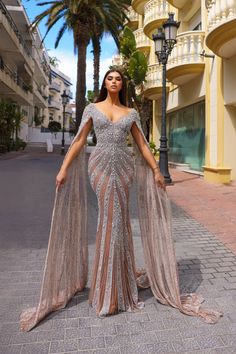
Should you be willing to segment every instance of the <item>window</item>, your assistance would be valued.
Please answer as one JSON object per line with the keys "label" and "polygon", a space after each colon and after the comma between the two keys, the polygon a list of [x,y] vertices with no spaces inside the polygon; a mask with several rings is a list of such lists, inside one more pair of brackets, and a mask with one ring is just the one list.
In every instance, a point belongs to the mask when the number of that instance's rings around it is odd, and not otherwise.
{"label": "window", "polygon": [[193,29],[193,31],[202,30],[202,24],[200,21]]}

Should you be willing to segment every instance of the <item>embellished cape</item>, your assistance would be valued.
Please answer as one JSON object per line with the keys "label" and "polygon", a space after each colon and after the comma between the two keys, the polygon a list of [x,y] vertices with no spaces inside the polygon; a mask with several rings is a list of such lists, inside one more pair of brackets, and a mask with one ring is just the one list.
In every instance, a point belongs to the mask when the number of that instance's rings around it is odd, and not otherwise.
{"label": "embellished cape", "polygon": [[[56,191],[51,224],[49,240],[38,307],[25,309],[20,316],[20,328],[24,331],[29,331],[34,327],[51,312],[65,307],[76,292],[81,291],[85,288],[88,276],[88,244],[87,215],[88,211],[87,204],[87,170],[86,147],[84,146],[78,155],[73,161],[70,167],[67,180],[64,186]],[[137,144],[133,141],[135,160],[135,173],[137,188],[138,211],[146,273],[140,273],[136,283],[141,287],[150,286],[154,296],[161,304],[173,306],[183,313],[188,315],[202,317],[206,323],[214,323],[223,315],[219,311],[202,309],[201,304],[203,300],[202,296],[193,293],[180,295],[178,274],[172,232],[172,226],[171,207],[167,192],[158,187],[154,180],[152,171],[139,151]],[[79,130],[72,142],[70,147],[79,139],[84,127],[91,117],[91,104],[85,108]],[[150,147],[143,134],[138,113],[135,111],[134,120],[145,140],[148,147]]]}

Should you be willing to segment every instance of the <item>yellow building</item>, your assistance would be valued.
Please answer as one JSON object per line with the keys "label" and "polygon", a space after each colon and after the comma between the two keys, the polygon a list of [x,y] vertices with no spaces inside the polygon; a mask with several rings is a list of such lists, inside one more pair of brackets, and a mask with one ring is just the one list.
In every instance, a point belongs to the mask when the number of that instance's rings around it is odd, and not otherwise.
{"label": "yellow building", "polygon": [[137,48],[145,52],[149,63],[144,95],[153,101],[152,138],[159,147],[161,116],[161,83],[162,71],[155,54],[152,36],[168,17],[168,12],[174,12],[176,20],[180,21],[176,44],[169,58],[167,68],[167,119],[169,154],[170,161],[190,170],[203,171],[205,180],[218,183],[226,183],[232,180],[236,180],[236,78],[236,0],[168,0],[133,0],[130,10],[128,24],[133,31],[136,38]]}

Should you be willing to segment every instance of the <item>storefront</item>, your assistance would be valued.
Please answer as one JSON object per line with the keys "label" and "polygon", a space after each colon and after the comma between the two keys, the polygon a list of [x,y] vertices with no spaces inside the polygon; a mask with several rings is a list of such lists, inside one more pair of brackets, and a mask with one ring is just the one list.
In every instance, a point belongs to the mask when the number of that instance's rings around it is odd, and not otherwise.
{"label": "storefront", "polygon": [[169,161],[172,162],[184,164],[188,164],[190,169],[201,171],[205,161],[205,101],[200,102],[171,113],[167,117],[167,124],[169,151]]}

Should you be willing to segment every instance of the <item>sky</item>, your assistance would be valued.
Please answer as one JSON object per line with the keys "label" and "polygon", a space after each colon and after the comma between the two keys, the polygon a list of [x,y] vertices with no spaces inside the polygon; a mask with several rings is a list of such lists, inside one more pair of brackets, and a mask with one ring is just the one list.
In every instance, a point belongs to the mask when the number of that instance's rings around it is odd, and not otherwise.
{"label": "sky", "polygon": [[[73,38],[72,33],[66,32],[62,38],[56,50],[54,47],[55,40],[59,29],[60,29],[62,22],[60,22],[50,31],[45,40],[45,46],[48,51],[48,54],[53,57],[57,57],[59,61],[58,69],[68,76],[69,76],[73,85],[71,89],[73,93],[73,97],[75,98],[76,79],[77,57],[74,53],[73,42]],[[108,69],[112,62],[112,56],[117,54],[117,49],[113,39],[111,36],[104,36],[101,44],[102,48],[100,70],[100,86],[105,73]],[[37,6],[37,3],[43,2],[44,0],[39,1],[33,0],[21,0],[25,8],[30,21],[34,20],[35,16],[44,11],[49,6]],[[93,56],[91,52],[92,48],[91,43],[87,50],[87,67],[86,74],[87,90],[93,90]],[[45,21],[40,24],[39,29],[42,36],[43,37],[46,31]]]}

